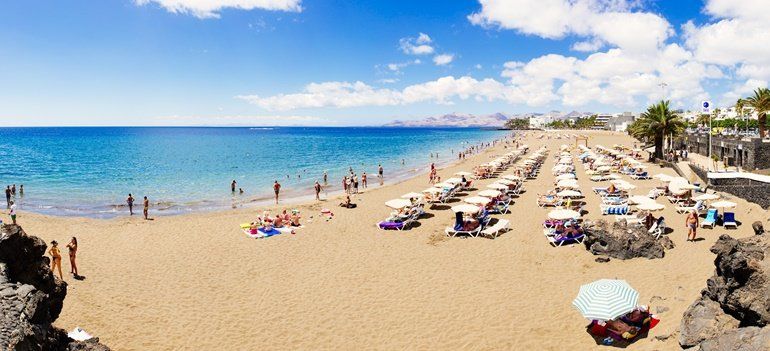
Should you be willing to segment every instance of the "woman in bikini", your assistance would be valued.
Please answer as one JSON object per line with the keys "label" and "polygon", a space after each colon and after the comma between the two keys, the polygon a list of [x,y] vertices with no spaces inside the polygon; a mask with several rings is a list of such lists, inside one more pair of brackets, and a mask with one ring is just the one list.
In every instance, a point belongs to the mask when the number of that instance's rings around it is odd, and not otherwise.
{"label": "woman in bikini", "polygon": [[52,258],[51,269],[54,274],[57,267],[61,279],[63,280],[63,276],[61,268],[61,256],[60,251],[58,247],[58,242],[54,240],[51,243],[52,247],[48,250]]}
{"label": "woman in bikini", "polygon": [[69,254],[70,261],[71,267],[71,273],[74,277],[78,277],[79,276],[76,263],[76,257],[78,246],[77,239],[73,236],[70,242],[67,246]]}

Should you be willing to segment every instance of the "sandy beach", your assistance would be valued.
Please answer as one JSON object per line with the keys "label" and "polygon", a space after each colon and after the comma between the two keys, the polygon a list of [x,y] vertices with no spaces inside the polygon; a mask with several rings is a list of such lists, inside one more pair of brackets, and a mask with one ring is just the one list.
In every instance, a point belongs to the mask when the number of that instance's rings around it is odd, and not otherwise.
{"label": "sandy beach", "polygon": [[[79,239],[79,271],[87,279],[79,281],[65,275],[70,290],[57,326],[68,330],[80,326],[117,350],[167,350],[190,349],[215,350],[351,350],[368,349],[391,350],[501,350],[586,350],[602,348],[585,331],[586,320],[570,305],[580,285],[601,278],[625,279],[640,292],[640,302],[657,310],[662,322],[645,338],[628,347],[635,350],[679,350],[676,335],[683,312],[696,298],[714,269],[710,246],[726,231],[722,228],[699,230],[700,242],[686,242],[685,217],[663,198],[657,200],[667,208],[659,213],[674,231],[668,235],[677,246],[659,260],[638,259],[600,263],[580,245],[554,248],[543,237],[541,225],[549,210],[536,207],[536,195],[553,188],[551,153],[538,178],[525,183],[525,191],[511,207],[511,213],[494,216],[510,220],[512,229],[494,240],[485,238],[445,238],[443,228],[453,223],[453,212],[446,207],[430,209],[413,229],[400,232],[378,230],[375,225],[390,212],[383,202],[428,187],[427,173],[393,185],[373,186],[353,198],[357,209],[337,208],[338,199],[290,206],[301,211],[305,227],[292,234],[256,240],[245,236],[238,224],[251,221],[263,208],[156,217],[151,221],[126,216],[107,220],[44,216],[22,211],[18,221],[29,234],[66,243],[73,235]],[[768,217],[762,208],[724,193],[722,198],[739,203],[735,211],[741,227],[726,232],[737,238],[752,235],[751,222]],[[469,170],[508,151],[500,145],[438,172],[444,180],[457,171]],[[600,219],[599,198],[590,189],[608,182],[592,183],[578,165],[578,180],[588,205],[586,219]],[[625,134],[606,132],[579,132],[590,136],[589,146],[635,143]],[[575,145],[574,139],[537,139],[529,132],[525,141],[533,150],[545,144],[554,152],[560,144]],[[636,181],[623,177],[639,187],[630,194],[644,194],[659,183],[656,179]],[[328,221],[319,216],[322,208],[331,208],[335,217]],[[653,164],[647,172],[675,174],[671,169],[662,170]],[[480,190],[496,179],[485,179],[475,185]],[[70,269],[65,257],[63,269]],[[663,341],[655,336],[671,336]]]}

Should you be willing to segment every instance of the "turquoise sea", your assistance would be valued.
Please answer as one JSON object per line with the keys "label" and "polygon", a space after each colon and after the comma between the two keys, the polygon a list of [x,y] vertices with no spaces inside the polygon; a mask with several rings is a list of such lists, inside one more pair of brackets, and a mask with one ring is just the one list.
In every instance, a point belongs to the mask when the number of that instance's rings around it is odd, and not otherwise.
{"label": "turquoise sea", "polygon": [[[192,211],[221,209],[262,203],[271,196],[273,180],[278,180],[283,186],[282,197],[311,197],[313,181],[322,181],[324,171],[328,172],[329,192],[339,191],[342,177],[351,166],[360,175],[363,171],[372,176],[369,184],[376,183],[377,164],[382,163],[386,181],[390,182],[405,178],[427,169],[430,162],[447,163],[456,160],[456,152],[470,145],[491,141],[506,135],[505,131],[459,128],[291,127],[72,127],[68,128],[0,128],[0,186],[24,184],[24,196],[17,195],[17,203],[21,209],[48,214],[107,218],[125,214],[124,201],[128,193],[132,193],[139,203],[142,196],[149,196],[155,214],[174,214]],[[244,190],[244,195],[230,193],[230,183],[234,178]],[[438,153],[438,158],[428,156]]]}

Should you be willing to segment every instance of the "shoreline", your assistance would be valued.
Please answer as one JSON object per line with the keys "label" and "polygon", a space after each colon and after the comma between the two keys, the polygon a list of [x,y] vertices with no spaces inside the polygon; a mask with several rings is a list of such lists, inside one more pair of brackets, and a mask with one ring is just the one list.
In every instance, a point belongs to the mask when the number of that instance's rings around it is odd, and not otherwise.
{"label": "shoreline", "polygon": [[[247,211],[265,207],[272,208],[290,206],[303,207],[318,203],[315,199],[313,191],[311,187],[306,188],[308,193],[297,188],[282,188],[281,194],[289,194],[289,196],[281,196],[279,204],[275,204],[272,194],[268,191],[261,196],[258,195],[231,202],[231,206],[220,204],[214,200],[203,200],[193,201],[197,203],[215,203],[210,207],[183,207],[174,211],[168,211],[167,208],[186,204],[162,200],[153,204],[151,200],[150,217],[169,217],[199,214],[208,215],[214,215],[220,213],[230,213],[234,211]],[[28,209],[23,202],[17,202],[19,217],[25,214],[32,214],[38,216],[58,218],[87,219],[91,220],[108,221],[123,218],[142,217],[141,200],[138,196],[134,206],[134,216],[129,216],[127,204],[120,204],[104,205],[113,210],[104,210],[96,212],[105,214],[105,216],[83,214],[71,208],[63,208],[58,211],[69,211],[78,212],[73,214],[49,213]],[[369,174],[371,180],[367,182],[371,185],[366,190],[359,185],[359,194],[351,194],[351,198],[369,191],[391,187],[428,174],[429,163],[419,167],[397,172],[393,179],[386,180],[379,186],[379,178],[373,173]],[[461,160],[456,157],[456,153],[451,157],[441,160],[436,158],[436,168],[440,171],[461,164],[474,158],[494,147],[490,146],[474,153]],[[321,197],[322,201],[335,200],[340,199],[345,192],[340,185],[333,186],[334,181],[330,181],[327,186],[322,187]],[[508,139],[517,132],[506,131],[509,133],[495,136],[483,142],[491,144],[496,141]],[[158,209],[153,206],[164,205],[167,209]],[[324,188],[331,187],[332,191],[324,192]],[[239,194],[231,194],[231,198],[239,197]]]}

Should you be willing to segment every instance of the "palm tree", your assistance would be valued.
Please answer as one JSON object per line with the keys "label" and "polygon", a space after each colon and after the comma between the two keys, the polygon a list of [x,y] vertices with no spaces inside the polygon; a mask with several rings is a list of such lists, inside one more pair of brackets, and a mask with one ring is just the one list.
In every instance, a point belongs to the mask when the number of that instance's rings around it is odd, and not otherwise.
{"label": "palm tree", "polygon": [[673,113],[669,107],[670,101],[660,101],[659,103],[649,106],[645,112],[640,115],[639,119],[630,126],[630,134],[639,139],[652,139],[655,147],[653,158],[663,158],[663,149],[665,137],[669,135],[673,138],[681,133],[685,129],[686,123],[679,115]]}
{"label": "palm tree", "polygon": [[754,95],[746,98],[744,102],[753,109],[757,113],[758,117],[758,126],[759,130],[760,138],[764,138],[766,133],[766,116],[768,111],[770,111],[770,89],[766,88],[759,88],[754,91]]}
{"label": "palm tree", "polygon": [[745,100],[741,98],[739,98],[736,102],[735,107],[736,113],[738,117],[736,124],[738,126],[738,122],[743,120],[744,119],[744,115],[743,110],[745,106]]}

